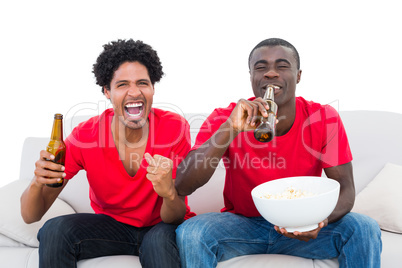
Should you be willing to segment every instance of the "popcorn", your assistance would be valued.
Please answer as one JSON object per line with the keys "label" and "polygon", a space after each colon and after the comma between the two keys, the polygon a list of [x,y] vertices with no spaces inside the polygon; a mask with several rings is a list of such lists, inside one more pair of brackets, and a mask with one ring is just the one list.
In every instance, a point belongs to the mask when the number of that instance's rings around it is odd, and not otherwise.
{"label": "popcorn", "polygon": [[262,196],[263,198],[270,199],[278,199],[276,200],[285,199],[294,199],[308,197],[315,196],[316,194],[298,189],[293,188],[295,187],[289,186],[284,192],[276,194],[267,194]]}

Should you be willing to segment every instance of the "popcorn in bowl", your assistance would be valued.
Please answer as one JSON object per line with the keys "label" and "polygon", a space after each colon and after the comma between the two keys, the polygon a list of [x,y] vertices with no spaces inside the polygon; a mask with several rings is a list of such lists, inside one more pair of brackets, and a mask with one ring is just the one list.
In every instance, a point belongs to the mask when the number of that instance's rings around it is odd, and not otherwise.
{"label": "popcorn in bowl", "polygon": [[299,189],[294,188],[296,187],[291,186],[281,193],[273,194],[265,194],[264,193],[263,198],[270,199],[278,199],[276,200],[285,199],[294,199],[308,197],[314,196],[317,194]]}

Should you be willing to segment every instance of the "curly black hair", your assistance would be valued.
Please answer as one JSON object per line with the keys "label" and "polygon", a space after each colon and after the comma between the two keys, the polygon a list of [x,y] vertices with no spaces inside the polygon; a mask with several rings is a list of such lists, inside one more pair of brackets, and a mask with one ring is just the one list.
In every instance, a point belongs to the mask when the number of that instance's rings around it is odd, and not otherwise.
{"label": "curly black hair", "polygon": [[126,62],[138,62],[144,65],[147,69],[152,84],[159,82],[163,75],[162,66],[156,51],[150,46],[139,40],[135,41],[133,39],[125,40],[119,39],[103,46],[104,50],[98,57],[95,64],[93,66],[93,72],[96,78],[96,82],[102,89],[102,93],[104,93],[104,88],[110,91],[110,84],[115,71],[120,67],[120,65]]}

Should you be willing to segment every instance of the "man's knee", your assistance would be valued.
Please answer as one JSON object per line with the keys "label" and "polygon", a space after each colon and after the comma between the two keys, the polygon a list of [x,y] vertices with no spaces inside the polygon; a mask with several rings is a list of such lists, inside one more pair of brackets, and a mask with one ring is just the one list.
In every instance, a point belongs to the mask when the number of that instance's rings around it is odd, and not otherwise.
{"label": "man's knee", "polygon": [[354,226],[360,230],[362,232],[368,235],[369,234],[373,235],[378,234],[380,234],[380,228],[377,222],[373,219],[372,218],[362,214],[354,213],[349,213],[350,217],[351,215],[353,220],[353,225],[351,226]]}
{"label": "man's knee", "polygon": [[176,239],[176,235],[175,231],[177,227],[177,225],[166,224],[164,223],[160,223],[156,225],[149,231],[148,231],[144,238],[143,244],[151,244],[158,245],[160,246],[165,244],[170,245],[173,243],[175,244]]}
{"label": "man's knee", "polygon": [[370,243],[378,244],[377,243],[381,242],[381,230],[378,224],[375,220],[368,216],[362,214],[356,213],[351,212],[344,216],[345,220],[343,226],[344,230],[348,230],[351,236],[363,237],[370,238],[365,242]]}
{"label": "man's knee", "polygon": [[65,224],[65,218],[64,216],[60,216],[55,218],[50,219],[47,221],[45,223],[39,231],[38,234],[38,240],[40,241],[48,238],[51,237],[53,238],[61,236],[64,231],[66,231]]}
{"label": "man's knee", "polygon": [[187,243],[193,241],[198,243],[199,242],[206,239],[210,230],[218,228],[214,225],[218,224],[216,220],[214,220],[215,216],[221,215],[221,213],[205,213],[207,214],[202,214],[194,217],[187,220],[179,226],[176,230],[176,239],[178,244]]}
{"label": "man's knee", "polygon": [[175,267],[179,265],[180,261],[179,253],[176,244],[176,235],[175,231],[177,226],[163,223],[159,223],[150,229],[145,235],[140,247],[139,252],[140,262],[143,267]]}

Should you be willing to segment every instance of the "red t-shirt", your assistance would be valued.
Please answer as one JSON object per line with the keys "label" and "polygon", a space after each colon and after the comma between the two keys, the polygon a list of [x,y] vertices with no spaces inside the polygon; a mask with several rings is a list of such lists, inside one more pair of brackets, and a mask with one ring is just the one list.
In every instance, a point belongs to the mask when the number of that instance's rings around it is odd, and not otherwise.
{"label": "red t-shirt", "polygon": [[[163,200],[154,190],[152,184],[146,177],[148,164],[143,157],[141,165],[135,176],[131,177],[126,171],[121,160],[113,139],[110,126],[114,113],[113,109],[108,109],[99,116],[94,117],[76,127],[66,140],[67,151],[66,156],[66,179],[70,179],[81,169],[86,170],[89,184],[91,205],[95,213],[109,215],[118,221],[138,227],[151,226],[161,221],[160,211]],[[177,166],[187,154],[190,148],[190,142],[189,125],[183,117],[173,113],[152,108],[149,118],[149,135],[145,151],[153,155],[157,154],[173,159],[173,178],[175,178]],[[187,205],[186,219],[195,215]]]}
{"label": "red t-shirt", "polygon": [[[294,124],[284,136],[276,136],[270,143],[261,143],[254,138],[253,131],[243,132],[238,135],[229,146],[222,159],[226,169],[226,175],[224,191],[224,202],[225,206],[222,210],[244,215],[248,217],[260,216],[252,201],[251,190],[256,186],[262,183],[280,178],[298,176],[321,176],[322,169],[344,164],[351,161],[352,157],[344,127],[337,112],[330,106],[307,101],[301,97],[296,97],[296,115]],[[192,150],[195,150],[204,144],[219,128],[228,118],[235,107],[237,103],[232,103],[226,108],[215,109],[202,126]]]}

